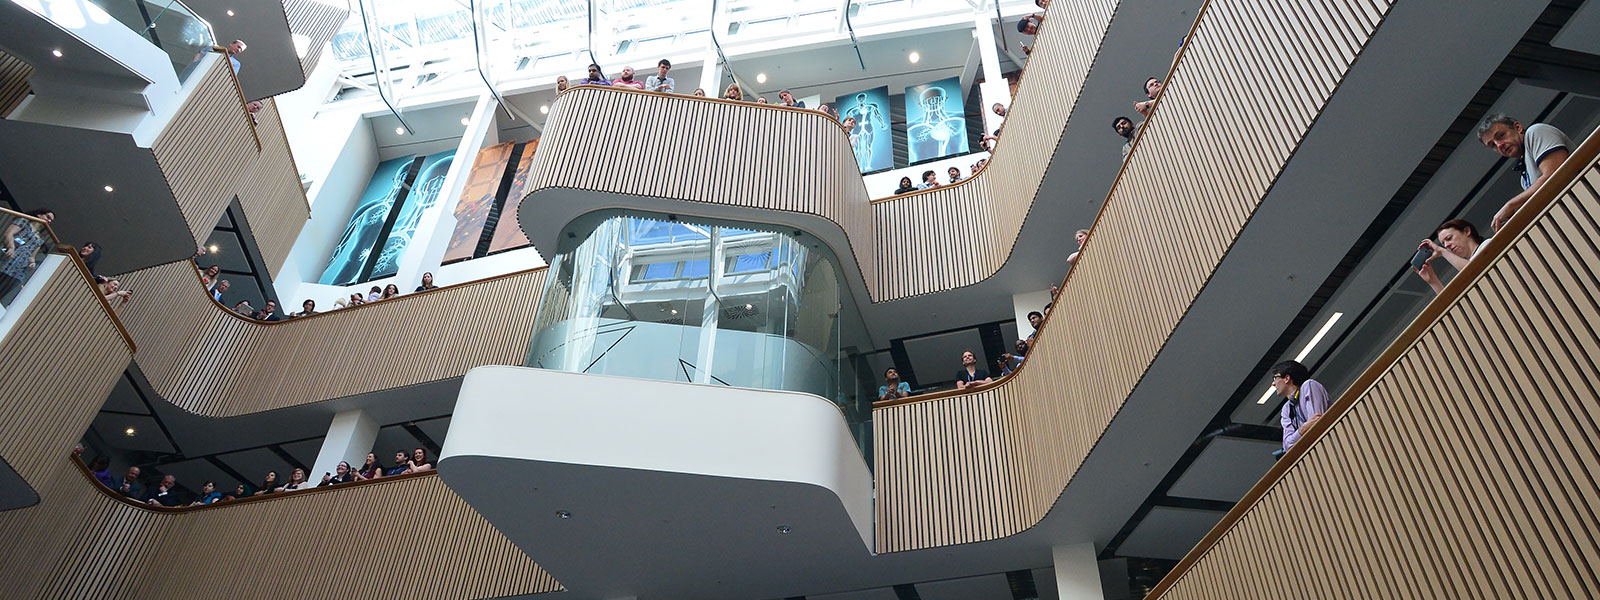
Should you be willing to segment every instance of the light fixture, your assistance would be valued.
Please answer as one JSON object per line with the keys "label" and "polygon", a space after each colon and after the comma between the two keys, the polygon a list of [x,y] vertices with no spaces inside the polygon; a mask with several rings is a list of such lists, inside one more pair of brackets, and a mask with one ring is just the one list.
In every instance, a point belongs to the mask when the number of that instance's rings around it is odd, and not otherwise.
{"label": "light fixture", "polygon": [[114,187],[110,185],[104,185],[103,188],[105,192],[114,192]]}
{"label": "light fixture", "polygon": [[404,127],[396,127],[394,132],[398,135],[404,135],[405,131]]}
{"label": "light fixture", "polygon": [[758,73],[756,77],[757,83],[762,84],[766,83],[767,79],[767,75],[763,72],[764,73]]}
{"label": "light fixture", "polygon": [[226,11],[227,16],[231,17],[235,16],[235,12],[231,9]]}
{"label": "light fixture", "polygon": [[744,306],[746,310],[753,310],[753,304],[748,303]]}
{"label": "light fixture", "polygon": [[911,51],[908,56],[909,62],[914,63],[918,63],[921,57],[919,53],[915,51]]}
{"label": "light fixture", "polygon": [[208,251],[213,254],[217,253],[219,249],[218,245],[214,244],[208,245]]}
{"label": "light fixture", "polygon": [[124,431],[126,436],[135,436],[136,432],[135,428],[131,427],[127,427]]}
{"label": "light fixture", "polygon": [[51,52],[54,57],[59,58],[63,57],[63,52],[59,49],[53,49]]}
{"label": "light fixture", "polygon": [[571,519],[571,512],[564,510],[556,510],[556,516],[561,519]]}
{"label": "light fixture", "polygon": [[462,117],[460,120],[461,125],[465,126],[469,124],[471,118],[467,117]]}
{"label": "light fixture", "polygon": [[[1334,312],[1319,330],[1307,343],[1295,357],[1295,361],[1303,361],[1310,353],[1315,346],[1319,343],[1338,321],[1343,316],[1343,312]],[[1274,390],[1269,383],[1269,387],[1256,404],[1261,405],[1267,403],[1274,394]]]}
{"label": "light fixture", "polygon": [[671,309],[670,313],[674,315],[678,314],[678,310],[674,308],[675,309]]}
{"label": "light fixture", "polygon": [[549,110],[549,106],[547,105],[541,105],[539,111],[540,109],[541,114],[548,114]]}
{"label": "light fixture", "polygon": [[787,534],[792,531],[790,527],[785,525],[781,525],[777,527],[777,532],[780,534]]}

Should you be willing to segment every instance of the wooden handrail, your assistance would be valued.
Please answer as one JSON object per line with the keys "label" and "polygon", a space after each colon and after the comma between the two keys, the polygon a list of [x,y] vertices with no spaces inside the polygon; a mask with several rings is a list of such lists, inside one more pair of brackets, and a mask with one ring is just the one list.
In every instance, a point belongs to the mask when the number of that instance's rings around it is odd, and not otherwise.
{"label": "wooden handrail", "polygon": [[126,497],[100,483],[79,456],[69,456],[69,461],[73,463],[95,489],[119,502],[153,512],[174,513],[182,513],[236,506],[243,504],[307,496],[313,494],[344,490],[349,488],[426,477],[435,476],[439,473],[436,468],[421,473],[408,473],[324,486],[313,485],[309,488],[251,496],[196,506],[184,506],[170,507],[162,505],[153,505]]}
{"label": "wooden handrail", "polygon": [[1570,188],[1578,183],[1580,175],[1593,167],[1600,154],[1600,135],[1591,134],[1541,186],[1496,235],[1484,241],[1480,256],[1470,261],[1368,368],[1361,374],[1315,423],[1301,431],[1301,437],[1174,568],[1151,591],[1147,598],[1158,598],[1175,584],[1254,507],[1337,422],[1356,405],[1356,401],[1375,385],[1462,297],[1495,264],[1506,254],[1514,241],[1526,235],[1531,226]]}
{"label": "wooden handrail", "polygon": [[191,259],[189,261],[201,290],[212,303],[224,312],[246,322],[268,326],[280,325],[333,314],[347,314],[347,311],[364,308],[392,301],[413,298],[432,293],[452,289],[483,284],[507,278],[528,274],[547,269],[547,266],[521,270],[446,286],[441,286],[420,292],[403,293],[399,296],[386,300],[373,301],[358,305],[318,312],[312,315],[290,318],[286,310],[283,320],[275,321],[262,321],[249,316],[239,314],[216,299],[205,286],[201,272]]}
{"label": "wooden handrail", "polygon": [[[253,114],[249,112],[248,107],[249,102],[244,95],[236,72],[232,68],[231,63],[229,66],[230,75],[235,85],[235,89],[240,100],[240,105],[247,119],[250,129],[255,140],[256,147],[258,154],[262,149],[262,145]],[[223,59],[228,60],[232,58],[226,46],[218,46],[214,45],[211,51],[223,54]]]}
{"label": "wooden handrail", "polygon": [[76,265],[77,269],[89,285],[110,319],[116,326],[129,348],[130,352],[136,351],[136,345],[117,314],[109,304],[90,270],[74,246],[62,244],[48,222],[33,216],[0,207],[0,214],[14,218],[23,218],[41,225],[51,244],[51,253],[57,253],[66,255],[68,261]]}

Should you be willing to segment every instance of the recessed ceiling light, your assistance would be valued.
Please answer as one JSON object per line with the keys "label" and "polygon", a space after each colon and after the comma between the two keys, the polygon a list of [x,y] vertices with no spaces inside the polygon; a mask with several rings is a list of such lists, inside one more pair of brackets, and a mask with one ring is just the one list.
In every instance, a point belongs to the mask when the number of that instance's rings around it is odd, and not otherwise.
{"label": "recessed ceiling light", "polygon": [[781,525],[777,527],[778,534],[787,534],[791,532],[791,528],[785,525]]}
{"label": "recessed ceiling light", "polygon": [[556,512],[556,516],[561,519],[570,519],[571,515],[570,511],[560,510]]}
{"label": "recessed ceiling light", "polygon": [[402,127],[396,127],[394,132],[398,135],[404,135],[406,130]]}
{"label": "recessed ceiling light", "polygon": [[470,117],[463,117],[460,119],[460,123],[464,126],[468,125],[470,121]]}
{"label": "recessed ceiling light", "polygon": [[135,436],[136,432],[135,428],[131,427],[127,427],[124,432],[126,436]]}
{"label": "recessed ceiling light", "polygon": [[540,109],[541,114],[548,114],[549,110],[549,106],[547,105],[541,105],[539,111]]}
{"label": "recessed ceiling light", "polygon": [[762,84],[766,83],[767,79],[767,75],[763,72],[764,73],[758,73],[756,79],[758,83]]}
{"label": "recessed ceiling light", "polygon": [[110,185],[104,185],[103,188],[105,192],[114,192],[114,187]]}
{"label": "recessed ceiling light", "polygon": [[753,304],[746,303],[745,308],[748,310],[753,310]]}
{"label": "recessed ceiling light", "polygon": [[908,58],[909,62],[914,63],[918,63],[920,60],[920,55],[917,51],[913,51],[909,53]]}
{"label": "recessed ceiling light", "polygon": [[674,315],[678,314],[678,310],[674,308],[675,309],[671,309],[670,313]]}
{"label": "recessed ceiling light", "polygon": [[209,252],[215,254],[220,250],[217,244],[212,244],[208,246]]}
{"label": "recessed ceiling light", "polygon": [[227,10],[226,12],[227,16],[231,17],[235,16],[235,12],[232,10]]}
{"label": "recessed ceiling light", "polygon": [[[1343,312],[1334,312],[1325,323],[1294,359],[1297,361],[1303,361],[1339,320],[1343,317]],[[1256,404],[1261,405],[1266,404],[1273,396],[1275,391],[1271,384]]]}
{"label": "recessed ceiling light", "polygon": [[53,56],[59,58],[63,57],[63,52],[59,49],[55,49],[51,51],[51,52]]}

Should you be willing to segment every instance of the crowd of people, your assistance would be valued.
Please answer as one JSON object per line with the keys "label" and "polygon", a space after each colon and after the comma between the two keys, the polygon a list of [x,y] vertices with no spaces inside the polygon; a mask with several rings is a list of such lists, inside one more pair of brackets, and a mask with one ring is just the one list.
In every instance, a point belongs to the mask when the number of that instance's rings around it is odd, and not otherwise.
{"label": "crowd of people", "polygon": [[[88,468],[94,479],[111,492],[148,505],[169,507],[198,506],[253,497],[304,490],[407,474],[434,471],[434,463],[424,448],[418,447],[411,451],[396,450],[392,466],[385,467],[374,452],[367,454],[364,463],[358,469],[345,460],[338,463],[334,472],[325,473],[317,484],[310,481],[304,468],[294,467],[286,480],[281,480],[277,470],[268,471],[257,486],[240,481],[232,490],[219,489],[214,481],[204,481],[197,492],[190,492],[180,486],[175,475],[167,474],[155,480],[147,480],[139,466],[130,466],[120,478],[111,474],[110,457],[100,456],[88,462]],[[81,460],[85,446],[79,445],[73,455]]]}
{"label": "crowd of people", "polygon": [[[315,299],[307,299],[302,302],[301,310],[284,315],[280,314],[276,302],[268,299],[260,310],[253,309],[248,299],[240,299],[231,307],[234,312],[256,320],[273,322],[317,314]],[[364,295],[358,292],[352,293],[347,297],[342,297],[334,302],[334,310],[397,298],[403,294],[397,284],[391,283],[384,287],[374,286]],[[218,303],[227,306],[226,294],[231,286],[229,280],[219,278],[221,266],[213,264],[204,268],[200,273],[201,283]],[[414,289],[414,293],[437,289],[432,272],[426,272],[422,276],[418,286]]]}

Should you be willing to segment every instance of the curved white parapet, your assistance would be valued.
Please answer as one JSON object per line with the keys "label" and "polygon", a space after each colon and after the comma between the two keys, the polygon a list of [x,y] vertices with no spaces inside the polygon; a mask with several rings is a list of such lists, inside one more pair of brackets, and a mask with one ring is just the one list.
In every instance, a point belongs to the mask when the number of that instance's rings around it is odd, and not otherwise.
{"label": "curved white parapet", "polygon": [[519,367],[485,366],[466,374],[438,465],[444,482],[578,597],[762,597],[848,565],[872,560],[872,477],[837,406],[815,395],[592,375]]}

